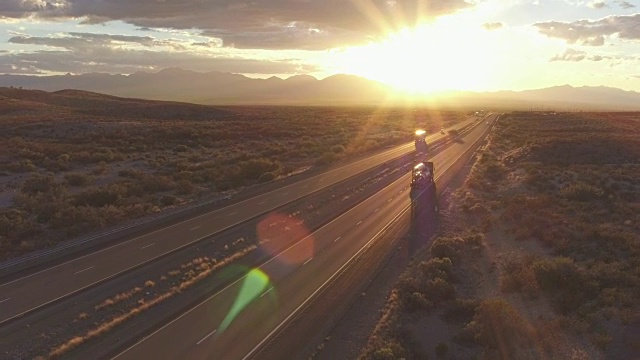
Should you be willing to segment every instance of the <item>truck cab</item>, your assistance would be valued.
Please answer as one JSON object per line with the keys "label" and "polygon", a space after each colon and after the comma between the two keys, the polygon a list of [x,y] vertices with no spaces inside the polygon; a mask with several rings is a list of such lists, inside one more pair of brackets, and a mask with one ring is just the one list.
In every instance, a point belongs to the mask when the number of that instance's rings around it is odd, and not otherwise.
{"label": "truck cab", "polygon": [[425,162],[420,163],[413,168],[412,175],[411,188],[424,188],[434,182],[434,178],[433,176],[434,170],[434,166],[433,162]]}

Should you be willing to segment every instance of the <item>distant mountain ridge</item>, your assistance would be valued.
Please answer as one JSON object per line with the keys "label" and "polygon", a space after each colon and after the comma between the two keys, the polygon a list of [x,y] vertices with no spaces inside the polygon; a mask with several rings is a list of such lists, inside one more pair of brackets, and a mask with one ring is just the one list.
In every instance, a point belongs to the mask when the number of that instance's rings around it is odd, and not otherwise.
{"label": "distant mountain ridge", "polygon": [[[245,105],[249,104],[298,105],[339,105],[376,104],[400,102],[394,91],[382,83],[352,75],[339,74],[320,80],[308,75],[297,75],[284,79],[273,77],[265,79],[254,79],[242,75],[215,71],[203,73],[177,68],[168,68],[155,73],[137,72],[129,75],[98,73],[90,73],[79,75],[35,76],[19,75],[0,75],[0,87],[21,87],[28,89],[51,91],[74,89],[124,97],[187,102],[210,105]],[[575,87],[565,85],[541,89],[520,91],[474,92],[457,92],[425,96],[406,95],[414,103],[422,101],[453,107],[520,108],[571,110],[640,110],[640,93],[607,87]]]}

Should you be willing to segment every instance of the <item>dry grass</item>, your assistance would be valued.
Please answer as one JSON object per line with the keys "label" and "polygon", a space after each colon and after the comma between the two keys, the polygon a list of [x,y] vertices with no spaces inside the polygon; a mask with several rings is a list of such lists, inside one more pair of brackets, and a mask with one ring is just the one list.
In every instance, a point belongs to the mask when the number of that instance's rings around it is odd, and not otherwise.
{"label": "dry grass", "polygon": [[121,293],[114,296],[114,297],[110,298],[95,306],[94,310],[100,310],[104,308],[112,306],[126,300],[130,299],[132,296],[142,292],[142,288],[136,287],[128,292]]}

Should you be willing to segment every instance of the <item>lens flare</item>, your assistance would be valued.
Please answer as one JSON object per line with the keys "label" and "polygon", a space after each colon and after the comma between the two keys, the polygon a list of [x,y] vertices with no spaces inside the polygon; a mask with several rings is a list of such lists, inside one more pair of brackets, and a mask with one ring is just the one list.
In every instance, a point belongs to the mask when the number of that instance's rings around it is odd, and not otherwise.
{"label": "lens flare", "polygon": [[224,332],[237,316],[254,300],[260,296],[265,289],[267,289],[270,283],[269,277],[265,273],[259,269],[253,269],[248,273],[244,279],[240,290],[229,312],[224,319],[218,329],[219,333]]}
{"label": "lens flare", "polygon": [[[309,237],[310,233],[304,224],[304,222],[295,216],[274,213],[269,215],[259,222],[256,229],[261,248],[269,254],[273,256],[279,254],[276,259],[283,263],[290,264],[301,264],[314,256],[315,248],[315,240]],[[298,241],[307,237],[305,241],[301,242],[290,248],[289,247]],[[287,248],[287,250],[280,254],[279,253]]]}

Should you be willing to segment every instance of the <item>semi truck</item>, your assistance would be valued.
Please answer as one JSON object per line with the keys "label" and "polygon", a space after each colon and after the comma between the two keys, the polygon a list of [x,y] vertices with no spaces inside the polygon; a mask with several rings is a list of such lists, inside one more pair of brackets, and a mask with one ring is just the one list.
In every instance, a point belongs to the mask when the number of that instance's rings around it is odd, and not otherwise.
{"label": "semi truck", "polygon": [[426,153],[428,150],[428,146],[426,140],[426,131],[424,130],[417,130],[415,133],[415,147],[416,151],[423,153]]}
{"label": "semi truck", "polygon": [[436,185],[434,177],[434,166],[433,162],[425,161],[418,164],[413,168],[412,173],[410,197],[413,205],[429,210],[434,213],[438,211],[438,207]]}
{"label": "semi truck", "polygon": [[424,161],[416,165],[412,170],[412,175],[410,187],[411,215],[411,225],[413,236],[412,236],[414,243],[418,248],[422,246],[427,234],[433,234],[437,226],[437,217],[439,210],[436,185],[434,175],[434,166],[433,162]]}

